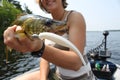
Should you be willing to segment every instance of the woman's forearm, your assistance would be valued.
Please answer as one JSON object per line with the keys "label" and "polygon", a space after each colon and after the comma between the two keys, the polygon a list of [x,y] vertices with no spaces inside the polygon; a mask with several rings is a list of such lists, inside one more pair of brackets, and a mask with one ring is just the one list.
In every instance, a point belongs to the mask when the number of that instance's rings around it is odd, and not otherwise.
{"label": "woman's forearm", "polygon": [[61,67],[73,70],[77,70],[81,67],[82,63],[79,56],[74,52],[72,51],[67,51],[58,49],[50,46],[46,46],[45,49],[44,53],[42,57],[48,61],[51,62],[56,65]]}
{"label": "woman's forearm", "polygon": [[42,58],[40,60],[40,80],[47,80],[49,72],[49,62]]}

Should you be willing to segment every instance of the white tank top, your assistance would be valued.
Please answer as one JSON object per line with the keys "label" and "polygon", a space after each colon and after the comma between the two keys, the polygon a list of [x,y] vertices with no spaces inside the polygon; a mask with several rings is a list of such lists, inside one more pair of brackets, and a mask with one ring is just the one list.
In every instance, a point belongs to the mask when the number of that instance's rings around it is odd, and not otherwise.
{"label": "white tank top", "polygon": [[[85,66],[84,64],[78,71],[76,71],[67,69],[57,66],[57,68],[59,71],[58,70],[59,74],[61,74],[63,76],[68,78],[69,79],[73,78],[78,77],[87,73],[89,73],[89,71],[91,71],[90,63],[88,61]],[[55,43],[47,40],[45,43],[49,45],[55,45]],[[61,36],[63,37],[67,39],[68,39],[68,33],[66,32]],[[67,20],[69,16],[72,11],[68,12],[68,13],[65,18],[64,20]]]}

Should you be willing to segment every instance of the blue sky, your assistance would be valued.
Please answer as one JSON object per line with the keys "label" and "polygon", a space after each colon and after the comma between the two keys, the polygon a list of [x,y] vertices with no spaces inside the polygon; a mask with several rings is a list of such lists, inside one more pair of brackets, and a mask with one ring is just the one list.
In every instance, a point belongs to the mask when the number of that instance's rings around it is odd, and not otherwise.
{"label": "blue sky", "polygon": [[[120,0],[67,0],[68,4],[69,4],[67,8],[67,10],[75,10],[81,12],[85,19],[87,27],[87,31],[97,31],[110,30],[115,29],[113,30],[117,30],[119,29],[120,31]],[[50,17],[50,15],[46,14],[42,11],[41,11],[39,7],[36,3],[35,0],[17,0],[21,2],[21,4],[26,4],[31,11],[33,11],[34,14],[38,14],[43,16]]]}

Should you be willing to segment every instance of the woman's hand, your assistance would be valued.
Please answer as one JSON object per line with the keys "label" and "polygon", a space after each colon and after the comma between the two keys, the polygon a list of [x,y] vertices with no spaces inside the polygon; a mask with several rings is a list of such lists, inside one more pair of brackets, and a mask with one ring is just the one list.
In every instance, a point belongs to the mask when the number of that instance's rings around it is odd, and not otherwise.
{"label": "woman's hand", "polygon": [[24,37],[16,37],[16,31],[21,30],[23,29],[19,26],[15,25],[14,26],[8,27],[4,32],[4,43],[9,47],[18,51],[23,52],[31,52],[36,51],[40,49],[41,49],[42,45],[42,41],[40,39],[36,38],[32,40],[26,36],[24,34]]}

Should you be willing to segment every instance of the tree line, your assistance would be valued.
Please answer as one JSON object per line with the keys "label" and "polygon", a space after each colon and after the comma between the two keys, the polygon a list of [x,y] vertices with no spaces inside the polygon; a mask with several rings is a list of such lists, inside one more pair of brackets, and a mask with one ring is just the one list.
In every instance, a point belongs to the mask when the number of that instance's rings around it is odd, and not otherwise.
{"label": "tree line", "polygon": [[22,5],[20,5],[20,2],[15,0],[0,0],[0,51],[2,47],[3,49],[3,44],[4,46],[3,41],[3,33],[6,28],[11,25],[11,24],[16,18],[19,14],[25,13],[32,14],[32,12],[27,8],[29,7],[25,5],[23,10],[22,8]]}

